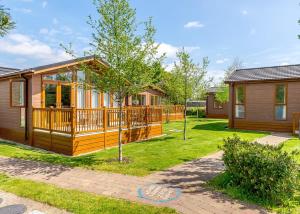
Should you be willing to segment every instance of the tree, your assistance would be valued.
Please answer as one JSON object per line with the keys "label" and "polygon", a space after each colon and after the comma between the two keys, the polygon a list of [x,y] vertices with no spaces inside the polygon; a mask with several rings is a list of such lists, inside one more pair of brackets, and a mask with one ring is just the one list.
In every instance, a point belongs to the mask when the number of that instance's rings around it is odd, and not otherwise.
{"label": "tree", "polygon": [[242,68],[242,62],[239,58],[235,58],[230,66],[225,70],[225,74],[223,79],[220,84],[217,85],[218,88],[215,97],[217,102],[223,104],[229,101],[229,86],[224,83],[229,76],[236,70]]}
{"label": "tree", "polygon": [[15,22],[13,22],[10,14],[7,9],[4,8],[4,6],[0,5],[0,37],[2,37],[6,35],[10,29],[11,31],[15,26]]}
{"label": "tree", "polygon": [[175,63],[174,73],[176,77],[178,79],[176,83],[176,87],[183,89],[184,107],[184,135],[183,137],[185,141],[186,139],[187,127],[187,119],[186,115],[187,107],[187,101],[192,98],[194,93],[193,94],[194,89],[201,87],[201,85],[204,81],[204,78],[206,74],[206,69],[209,63],[208,58],[203,58],[202,66],[198,65],[200,64],[195,64],[188,53],[183,49],[184,50],[177,52],[178,63]]}
{"label": "tree", "polygon": [[102,59],[108,63],[109,67],[100,76],[91,71],[94,69],[85,68],[85,70],[91,77],[95,86],[105,92],[113,92],[115,101],[118,103],[118,133],[119,155],[119,161],[122,162],[122,128],[123,108],[122,104],[126,97],[139,93],[155,79],[157,69],[163,57],[157,57],[157,50],[158,46],[153,39],[156,31],[152,24],[151,18],[147,21],[143,23],[144,34],[140,35],[141,30],[136,20],[136,11],[132,8],[127,0],[93,0],[96,7],[98,17],[94,20],[90,15],[88,23],[93,28],[93,41],[91,44],[94,49],[88,53]]}

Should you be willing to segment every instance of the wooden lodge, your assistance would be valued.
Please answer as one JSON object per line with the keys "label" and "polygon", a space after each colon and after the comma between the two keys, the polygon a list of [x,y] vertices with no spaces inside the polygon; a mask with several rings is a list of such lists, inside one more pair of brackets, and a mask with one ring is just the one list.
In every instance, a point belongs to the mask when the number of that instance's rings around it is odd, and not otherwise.
{"label": "wooden lodge", "polygon": [[[93,85],[83,86],[83,82],[88,78],[80,69],[80,64],[96,65],[104,70],[109,65],[91,56],[23,70],[7,68],[0,68],[0,138],[6,139],[51,151],[68,155],[77,155],[87,153],[109,147],[116,146],[118,141],[118,111],[117,104],[112,93],[106,93],[96,90]],[[162,123],[167,117],[171,120],[177,120],[183,118],[183,108],[179,106],[172,106],[166,111],[162,105],[163,91],[156,87],[150,85],[145,91],[132,97],[127,97],[123,102],[124,109],[122,115],[123,143],[143,140],[162,135]],[[100,76],[102,71],[96,71]]]}

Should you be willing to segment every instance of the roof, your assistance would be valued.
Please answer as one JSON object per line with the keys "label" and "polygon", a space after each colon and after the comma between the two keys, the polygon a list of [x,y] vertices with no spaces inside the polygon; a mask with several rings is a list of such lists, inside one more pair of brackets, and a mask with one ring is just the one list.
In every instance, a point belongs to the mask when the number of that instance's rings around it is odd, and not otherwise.
{"label": "roof", "polygon": [[216,93],[218,91],[218,87],[211,87],[209,88],[208,88],[207,92],[210,93]]}
{"label": "roof", "polygon": [[1,67],[0,68],[0,77],[3,76],[15,73],[17,73],[21,70],[19,69],[13,68]]}
{"label": "roof", "polygon": [[229,76],[225,82],[229,83],[232,82],[237,82],[254,81],[275,80],[300,79],[300,66],[300,64],[296,65],[274,66],[270,67],[250,68],[246,69],[239,69],[235,71]]}
{"label": "roof", "polygon": [[98,60],[101,63],[106,66],[108,66],[108,64],[102,60],[100,59],[96,59],[95,56],[84,56],[86,57],[75,58],[77,59],[68,60],[41,66],[30,68],[25,69],[21,70],[21,69],[8,68],[0,67],[0,78],[3,77],[7,77],[18,74],[23,74],[35,72],[39,72],[46,71],[57,68],[65,67],[71,65],[75,65],[81,62],[86,61]]}

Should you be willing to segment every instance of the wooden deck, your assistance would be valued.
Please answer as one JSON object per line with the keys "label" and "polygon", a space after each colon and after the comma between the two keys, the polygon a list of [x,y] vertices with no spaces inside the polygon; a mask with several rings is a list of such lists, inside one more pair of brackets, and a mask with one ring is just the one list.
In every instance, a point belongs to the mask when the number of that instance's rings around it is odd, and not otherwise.
{"label": "wooden deck", "polygon": [[[117,146],[118,140],[119,108],[78,109],[74,108],[66,109],[42,108],[33,108],[33,125],[31,145],[51,151],[68,155],[77,155],[94,151],[114,146]],[[143,140],[162,135],[162,117],[163,107],[124,107],[121,120],[122,128],[122,142],[126,143]]]}

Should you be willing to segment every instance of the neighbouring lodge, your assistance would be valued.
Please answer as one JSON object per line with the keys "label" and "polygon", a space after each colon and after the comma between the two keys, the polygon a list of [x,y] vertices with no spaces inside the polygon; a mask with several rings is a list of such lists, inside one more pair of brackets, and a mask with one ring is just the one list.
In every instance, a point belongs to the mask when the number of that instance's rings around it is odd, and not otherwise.
{"label": "neighbouring lodge", "polygon": [[216,100],[215,96],[217,91],[218,91],[218,87],[212,87],[208,89],[206,101],[206,117],[209,118],[221,118],[225,119],[228,118],[228,103],[220,103]]}
{"label": "neighbouring lodge", "polygon": [[[81,58],[23,70],[7,68],[0,68],[0,138],[7,139],[52,151],[69,155],[77,155],[94,151],[117,145],[118,131],[117,133],[118,119],[118,115],[117,102],[115,101],[113,93],[106,93],[96,90],[92,83],[87,86],[82,84],[87,79],[86,73],[80,70],[80,64],[84,63],[102,70],[94,70],[100,75],[109,66],[104,62],[91,56]],[[128,97],[123,101],[124,109],[122,121],[123,131],[123,143],[141,140],[161,135],[164,110],[161,106],[162,99],[164,92],[160,89],[154,86],[149,86],[145,91],[132,97]],[[172,106],[171,113],[175,114],[180,110],[179,115],[183,115],[182,110]]]}
{"label": "neighbouring lodge", "polygon": [[300,109],[300,65],[289,65],[287,66],[280,66],[245,69],[241,69],[237,70],[230,75],[226,82],[230,85],[229,114],[229,127],[233,128],[253,130],[280,131],[297,133],[299,129]]}

